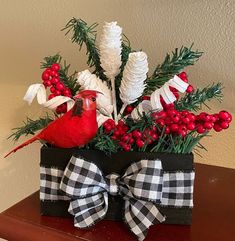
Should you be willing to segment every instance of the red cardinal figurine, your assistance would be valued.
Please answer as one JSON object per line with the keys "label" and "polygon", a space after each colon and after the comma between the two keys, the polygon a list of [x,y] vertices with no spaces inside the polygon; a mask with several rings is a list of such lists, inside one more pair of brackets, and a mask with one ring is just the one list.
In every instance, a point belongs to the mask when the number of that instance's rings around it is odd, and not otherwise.
{"label": "red cardinal figurine", "polygon": [[65,114],[61,117],[57,119],[52,122],[38,134],[22,144],[10,151],[5,157],[13,153],[31,143],[37,140],[41,140],[50,144],[57,147],[66,148],[80,147],[88,143],[91,139],[95,137],[98,127],[96,116],[96,97],[99,92],[90,90],[84,90],[75,96],[75,103],[72,109]]}

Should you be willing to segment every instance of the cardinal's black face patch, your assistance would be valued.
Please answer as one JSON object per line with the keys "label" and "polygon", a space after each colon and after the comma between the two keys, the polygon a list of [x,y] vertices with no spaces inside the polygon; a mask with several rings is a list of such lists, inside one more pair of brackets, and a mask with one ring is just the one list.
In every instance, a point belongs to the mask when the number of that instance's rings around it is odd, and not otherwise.
{"label": "cardinal's black face patch", "polygon": [[83,105],[83,100],[81,99],[77,99],[75,102],[72,113],[72,116],[81,116],[83,111],[83,107],[82,109]]}

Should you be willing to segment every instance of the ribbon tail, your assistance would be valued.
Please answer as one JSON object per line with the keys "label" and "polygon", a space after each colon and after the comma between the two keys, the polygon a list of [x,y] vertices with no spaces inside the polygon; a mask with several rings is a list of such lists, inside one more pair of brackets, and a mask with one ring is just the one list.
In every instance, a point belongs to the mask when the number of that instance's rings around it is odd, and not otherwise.
{"label": "ribbon tail", "polygon": [[173,77],[174,78],[168,81],[169,85],[170,86],[171,86],[178,90],[179,92],[184,93],[187,89],[189,85],[189,84],[185,82],[180,78],[176,75]]}
{"label": "ribbon tail", "polygon": [[152,94],[151,93],[150,100],[152,107],[153,110],[161,111],[163,108],[163,107],[160,100],[160,89],[155,90]]}
{"label": "ribbon tail", "polygon": [[173,78],[168,81],[160,88],[156,90],[151,94],[150,98],[151,104],[154,110],[159,111],[163,110],[163,109],[160,98],[162,97],[166,104],[174,103],[176,100],[176,98],[172,91],[171,92],[170,87],[173,87],[179,91],[179,92],[184,93],[189,85],[189,84],[180,79],[176,74]]}
{"label": "ribbon tail", "polygon": [[67,103],[67,109],[69,110],[73,107],[74,103],[74,100],[69,97],[63,96],[57,96],[47,101],[46,98],[46,90],[43,84],[33,84],[31,85],[30,85],[23,99],[30,104],[31,104],[34,98],[37,97],[37,100],[39,104],[46,108],[53,109],[64,103]]}
{"label": "ribbon tail", "polygon": [[23,96],[23,100],[25,100],[30,105],[35,97],[37,96],[38,92],[40,92],[40,100],[37,101],[40,102],[38,101],[43,102],[47,101],[46,100],[46,91],[43,85],[41,84],[32,84],[34,85],[30,85],[24,97]]}
{"label": "ribbon tail", "polygon": [[80,228],[86,228],[93,225],[104,218],[107,212],[108,206],[108,195],[105,191],[104,193],[99,193],[93,196],[80,199],[72,200],[70,203],[69,209],[68,210],[70,214],[74,215],[74,226]]}
{"label": "ribbon tail", "polygon": [[160,90],[160,93],[162,97],[166,104],[174,103],[176,99],[176,98],[172,92],[169,87],[170,87],[169,83],[167,81],[167,84],[166,82]]}
{"label": "ribbon tail", "polygon": [[140,200],[130,199],[125,201],[125,217],[124,215],[125,221],[130,229],[137,237],[139,241],[143,241],[147,235],[149,227],[152,225],[166,221],[165,220],[165,216],[163,216],[157,208],[156,205],[151,202],[144,201]]}

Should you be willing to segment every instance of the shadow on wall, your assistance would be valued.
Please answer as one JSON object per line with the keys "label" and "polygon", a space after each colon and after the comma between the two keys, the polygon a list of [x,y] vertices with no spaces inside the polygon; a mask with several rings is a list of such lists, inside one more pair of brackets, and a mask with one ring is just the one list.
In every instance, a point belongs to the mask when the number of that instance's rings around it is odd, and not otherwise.
{"label": "shadow on wall", "polygon": [[1,194],[0,205],[1,208],[0,211],[2,211],[25,197],[38,189],[39,189],[39,151],[37,153],[36,149],[39,150],[39,149],[37,145],[29,150],[24,149],[21,153],[3,160],[3,157],[1,157],[0,176],[0,190]]}
{"label": "shadow on wall", "polygon": [[[11,134],[11,130],[5,132],[8,134],[2,138],[0,145],[0,154],[1,152],[0,161],[0,191],[1,195],[0,204],[0,212],[22,199],[26,196],[39,189],[39,154],[40,144],[33,144],[24,148],[17,152],[11,155],[7,158],[4,158],[4,155],[10,151],[13,147],[18,145],[30,137],[22,138],[18,141],[14,143],[10,138],[8,141],[7,137]],[[25,107],[23,106],[16,110],[9,118],[9,120],[16,120],[20,119],[25,120]]]}

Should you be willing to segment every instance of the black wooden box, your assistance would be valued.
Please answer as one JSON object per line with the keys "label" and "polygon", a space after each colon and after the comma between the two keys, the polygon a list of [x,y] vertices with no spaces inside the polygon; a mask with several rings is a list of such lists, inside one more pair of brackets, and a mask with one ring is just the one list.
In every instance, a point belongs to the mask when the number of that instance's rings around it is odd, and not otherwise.
{"label": "black wooden box", "polygon": [[[193,171],[193,154],[179,154],[159,153],[137,152],[123,152],[121,151],[110,156],[101,151],[95,150],[71,149],[48,147],[43,146],[41,149],[40,168],[41,168],[40,175],[40,190],[45,189],[44,183],[45,175],[45,169],[52,170],[50,178],[53,182],[53,190],[51,190],[53,198],[49,200],[44,197],[43,199],[40,193],[41,205],[41,215],[68,217],[71,215],[67,212],[69,205],[69,201],[67,197],[63,196],[59,189],[59,185],[63,172],[67,165],[72,155],[79,155],[97,164],[103,172],[106,175],[114,172],[120,174],[130,165],[130,163],[139,161],[143,159],[160,159],[162,162],[163,171]],[[163,207],[159,205],[159,210],[168,217],[164,223],[173,224],[191,224],[192,214],[192,208],[185,208]],[[118,196],[109,196],[109,206],[106,219],[111,220],[122,220],[123,202],[122,198]]]}

